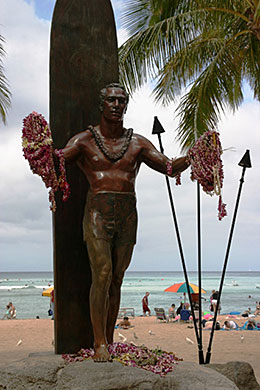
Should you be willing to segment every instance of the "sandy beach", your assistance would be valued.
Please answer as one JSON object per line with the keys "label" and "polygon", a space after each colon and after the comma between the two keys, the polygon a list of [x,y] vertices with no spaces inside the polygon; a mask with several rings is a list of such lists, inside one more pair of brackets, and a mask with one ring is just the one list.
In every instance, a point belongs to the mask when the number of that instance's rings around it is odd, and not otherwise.
{"label": "sandy beach", "polygon": [[[132,341],[138,345],[144,344],[150,348],[154,348],[159,347],[164,350],[173,352],[180,358],[186,361],[198,362],[198,351],[194,329],[187,327],[193,324],[173,322],[165,323],[157,321],[155,316],[149,317],[137,317],[131,321],[133,327],[127,330],[121,329],[115,329],[115,341],[122,341],[119,333],[127,339],[126,343]],[[29,353],[53,351],[53,336],[54,322],[49,319],[39,319],[21,320],[4,320],[0,321],[0,366],[3,367],[10,363],[13,363],[27,357]],[[244,361],[250,363],[254,370],[258,383],[260,383],[260,368],[259,351],[260,331],[245,331],[215,331],[212,348],[211,363],[224,363],[230,361]],[[208,330],[203,330],[203,337],[204,353],[206,352],[210,333]],[[240,326],[245,322],[245,318],[236,318],[235,320]],[[222,325],[227,316],[220,316],[219,319]],[[187,341],[186,337],[195,343],[193,344]]]}

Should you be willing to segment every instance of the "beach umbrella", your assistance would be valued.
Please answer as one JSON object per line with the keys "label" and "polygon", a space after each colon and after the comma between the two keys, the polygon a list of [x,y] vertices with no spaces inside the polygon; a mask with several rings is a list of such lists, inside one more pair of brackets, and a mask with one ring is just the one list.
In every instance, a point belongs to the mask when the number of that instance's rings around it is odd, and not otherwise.
{"label": "beach umbrella", "polygon": [[[188,293],[188,290],[186,282],[180,282],[182,283],[177,283],[172,285],[164,290],[165,292],[182,293]],[[196,285],[192,283],[189,283],[188,286],[189,286],[189,290],[191,294],[195,293],[199,293],[199,287]],[[203,293],[207,293],[206,292],[205,290],[201,288],[201,292]]]}
{"label": "beach umbrella", "polygon": [[54,287],[51,287],[47,289],[42,292],[42,296],[51,297],[51,292],[53,291]]}

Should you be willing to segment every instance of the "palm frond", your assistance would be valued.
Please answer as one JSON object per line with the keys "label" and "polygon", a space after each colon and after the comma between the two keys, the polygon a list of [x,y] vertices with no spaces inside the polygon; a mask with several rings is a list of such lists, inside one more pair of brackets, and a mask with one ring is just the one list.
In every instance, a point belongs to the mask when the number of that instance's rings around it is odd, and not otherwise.
{"label": "palm frond", "polygon": [[155,97],[156,101],[160,101],[165,105],[169,104],[173,99],[174,101],[176,95],[180,94],[182,90],[196,78],[214,59],[216,55],[223,45],[223,38],[220,38],[217,33],[212,31],[207,37],[206,40],[202,35],[192,42],[187,47],[175,53],[161,70],[159,74],[158,82],[154,90]]}
{"label": "palm frond", "polygon": [[246,48],[247,54],[245,57],[244,68],[244,75],[252,89],[254,93],[254,98],[260,101],[260,57],[259,42],[255,36],[251,34],[249,38],[250,43],[248,44]]}
{"label": "palm frond", "polygon": [[157,77],[160,70],[168,60],[173,56],[176,51],[180,51],[187,46],[187,42],[193,41],[200,33],[201,14],[203,14],[205,10],[192,10],[176,16],[170,17],[150,26],[145,29],[138,32],[126,41],[119,49],[119,66],[120,80],[126,87],[130,93],[137,89],[150,78],[154,79]]}
{"label": "palm frond", "polygon": [[240,105],[243,99],[242,86],[243,79],[247,79],[254,92],[255,98],[260,99],[260,0],[254,0],[191,0],[187,1],[167,0],[126,0],[125,25],[131,32],[131,36],[119,50],[120,76],[123,83],[131,93],[151,78],[155,85],[153,92],[156,100],[166,104],[171,102],[188,87],[188,91],[182,98],[178,110],[180,122],[177,132],[177,138],[185,149],[192,145],[197,137],[209,129],[215,128],[222,112],[228,107],[234,110]]}
{"label": "palm frond", "polygon": [[[177,109],[178,114],[180,121],[177,131],[177,139],[181,144],[184,151],[195,143],[196,139],[206,131],[215,128],[220,117],[220,113],[224,111],[227,105],[234,110],[240,105],[243,100],[242,83],[243,57],[238,57],[236,63],[233,62],[234,55],[232,48],[227,42],[223,42],[223,45],[217,54],[214,60],[210,62],[209,66],[205,69],[193,84],[189,92],[184,95]],[[221,66],[225,62],[225,67]]]}
{"label": "palm frond", "polygon": [[2,59],[5,53],[3,46],[4,39],[0,34],[0,118],[5,125],[6,121],[6,116],[7,112],[10,107],[11,103],[11,92],[10,94],[8,83],[6,78],[4,74],[4,69],[2,63]]}

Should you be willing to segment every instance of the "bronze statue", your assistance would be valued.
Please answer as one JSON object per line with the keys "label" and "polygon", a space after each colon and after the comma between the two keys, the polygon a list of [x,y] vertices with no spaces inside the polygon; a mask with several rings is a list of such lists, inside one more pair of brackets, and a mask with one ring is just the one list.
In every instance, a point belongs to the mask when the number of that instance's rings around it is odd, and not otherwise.
{"label": "bronze statue", "polygon": [[113,342],[113,334],[120,303],[121,286],[125,272],[129,265],[136,240],[137,219],[135,189],[135,182],[141,163],[144,163],[156,171],[174,176],[187,168],[189,164],[185,156],[172,161],[158,151],[148,139],[123,127],[123,118],[126,111],[129,98],[123,87],[118,84],[110,84],[101,91],[101,116],[100,125],[90,126],[85,130],[71,138],[63,150],[66,162],[75,162],[84,173],[89,183],[90,188],[88,192],[83,223],[84,240],[86,241],[90,262],[92,275],[92,283],[90,293],[90,309],[91,319],[94,335],[94,360],[100,362],[112,361],[106,346]]}

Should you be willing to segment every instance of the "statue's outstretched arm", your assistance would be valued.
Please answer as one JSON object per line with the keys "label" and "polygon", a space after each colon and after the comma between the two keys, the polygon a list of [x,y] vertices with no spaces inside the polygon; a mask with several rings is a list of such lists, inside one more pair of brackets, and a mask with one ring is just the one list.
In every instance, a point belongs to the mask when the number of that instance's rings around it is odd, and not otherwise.
{"label": "statue's outstretched arm", "polygon": [[145,138],[140,136],[141,148],[142,152],[141,153],[142,161],[151,168],[157,171],[170,176],[173,177],[177,175],[188,168],[189,164],[188,158],[185,156],[174,159],[170,159],[166,156],[158,151],[150,141]]}

